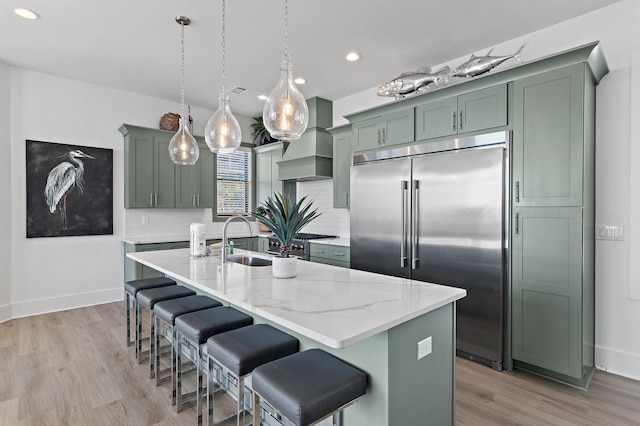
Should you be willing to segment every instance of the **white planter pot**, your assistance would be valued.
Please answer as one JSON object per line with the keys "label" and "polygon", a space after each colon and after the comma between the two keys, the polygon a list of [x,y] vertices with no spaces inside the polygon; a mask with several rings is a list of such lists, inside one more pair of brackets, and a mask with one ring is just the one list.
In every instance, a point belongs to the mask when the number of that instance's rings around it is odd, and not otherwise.
{"label": "white planter pot", "polygon": [[272,264],[273,276],[277,278],[291,278],[296,276],[297,272],[297,257],[284,257],[274,256],[272,259]]}

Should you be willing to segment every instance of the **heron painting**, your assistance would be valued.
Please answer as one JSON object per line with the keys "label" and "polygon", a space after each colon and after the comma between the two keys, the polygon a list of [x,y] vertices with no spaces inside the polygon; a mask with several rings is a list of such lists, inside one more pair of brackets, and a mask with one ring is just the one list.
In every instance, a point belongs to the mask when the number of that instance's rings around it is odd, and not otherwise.
{"label": "heron painting", "polygon": [[113,202],[112,198],[113,164],[113,151],[109,149],[69,145],[27,140],[27,237],[75,236],[82,235],[100,235],[113,233]]}

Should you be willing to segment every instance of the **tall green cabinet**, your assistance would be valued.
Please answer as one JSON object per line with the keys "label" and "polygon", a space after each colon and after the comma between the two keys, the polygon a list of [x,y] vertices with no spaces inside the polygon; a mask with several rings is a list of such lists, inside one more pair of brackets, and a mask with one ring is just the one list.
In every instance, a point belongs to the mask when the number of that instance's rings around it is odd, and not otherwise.
{"label": "tall green cabinet", "polygon": [[[286,142],[277,142],[253,148],[255,156],[255,172],[256,180],[255,201],[256,206],[265,201],[268,197],[277,192],[284,193],[289,193],[291,185],[291,183],[287,184],[283,181],[279,179],[279,173],[278,162],[281,161],[287,146]],[[295,194],[295,188],[292,195]],[[293,184],[294,189],[296,184]]]}
{"label": "tall green cabinet", "polygon": [[512,151],[512,354],[515,366],[583,388],[587,387],[594,371],[594,288],[595,164],[594,155],[595,87],[597,81],[584,62],[517,80],[514,84],[514,125]]}
{"label": "tall green cabinet", "polygon": [[353,137],[352,132],[351,125],[346,125],[335,127],[329,130],[333,137],[333,208],[349,208],[350,204],[350,170],[352,163],[352,141]]}

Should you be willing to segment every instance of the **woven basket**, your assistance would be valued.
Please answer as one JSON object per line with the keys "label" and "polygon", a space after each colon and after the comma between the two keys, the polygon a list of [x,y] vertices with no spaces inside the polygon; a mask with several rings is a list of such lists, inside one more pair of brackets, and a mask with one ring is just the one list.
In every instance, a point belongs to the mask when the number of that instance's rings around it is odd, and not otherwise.
{"label": "woven basket", "polygon": [[176,132],[179,128],[180,114],[174,113],[165,113],[161,118],[159,125],[160,129],[165,130],[172,131]]}

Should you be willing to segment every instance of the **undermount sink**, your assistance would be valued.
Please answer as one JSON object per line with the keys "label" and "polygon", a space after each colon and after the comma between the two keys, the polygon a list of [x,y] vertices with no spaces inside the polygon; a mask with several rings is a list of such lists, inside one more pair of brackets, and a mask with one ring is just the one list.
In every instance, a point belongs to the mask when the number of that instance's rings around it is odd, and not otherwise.
{"label": "undermount sink", "polygon": [[248,266],[268,266],[272,265],[272,261],[267,259],[257,257],[238,255],[234,256],[228,256],[227,260],[230,262],[236,263]]}

